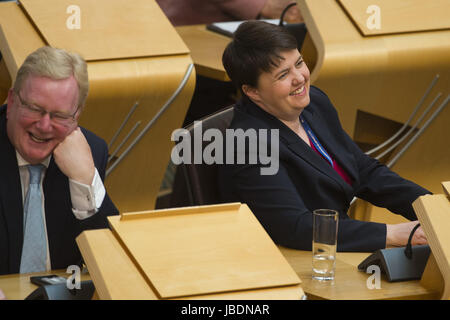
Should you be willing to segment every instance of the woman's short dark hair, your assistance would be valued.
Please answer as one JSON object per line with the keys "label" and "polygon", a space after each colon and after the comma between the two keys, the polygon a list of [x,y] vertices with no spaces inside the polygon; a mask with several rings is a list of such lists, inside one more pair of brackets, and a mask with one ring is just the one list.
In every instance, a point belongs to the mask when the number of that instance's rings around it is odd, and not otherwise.
{"label": "woman's short dark hair", "polygon": [[237,88],[243,93],[243,97],[246,97],[242,90],[244,84],[256,87],[259,76],[263,72],[270,72],[273,68],[278,66],[282,58],[280,52],[297,49],[297,43],[295,37],[288,32],[284,27],[261,21],[248,21],[241,24],[235,32],[232,40],[228,45],[223,53],[222,60],[225,69],[229,77]]}

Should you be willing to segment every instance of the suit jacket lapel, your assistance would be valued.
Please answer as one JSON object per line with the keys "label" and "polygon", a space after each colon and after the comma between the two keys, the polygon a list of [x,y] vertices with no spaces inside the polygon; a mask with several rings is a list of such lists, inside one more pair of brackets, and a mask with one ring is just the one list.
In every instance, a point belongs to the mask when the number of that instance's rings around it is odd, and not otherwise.
{"label": "suit jacket lapel", "polygon": [[[353,196],[353,190],[328,163],[281,121],[272,115],[266,112],[252,102],[244,106],[249,113],[263,120],[270,129],[279,129],[280,139],[285,141],[289,149],[317,170],[324,174],[340,185],[347,197],[351,199]],[[320,115],[310,107],[305,109],[302,114],[319,140],[332,157],[336,159],[339,163],[350,175],[355,180],[354,169],[349,170],[350,166],[347,165],[348,159],[343,155],[346,153],[335,146],[342,145],[337,143],[336,139],[329,133],[329,129]]]}
{"label": "suit jacket lapel", "polygon": [[283,134],[279,134],[286,139],[288,148],[292,151],[298,156],[308,163],[314,168],[324,174],[336,180],[335,174],[337,174],[327,161],[325,160],[318,154],[308,145],[302,140],[293,132],[289,128],[288,130],[292,132],[283,132]]}
{"label": "suit jacket lapel", "polygon": [[[330,128],[328,128],[326,123],[319,113],[315,112],[304,112],[303,116],[319,140],[319,141],[331,157],[339,163],[339,164],[352,179],[356,183],[357,175],[355,172],[355,167],[350,165],[355,161],[350,154],[343,149],[342,144],[337,141],[335,136],[331,134]],[[351,197],[353,193],[352,189],[324,159],[320,157],[323,163],[325,164],[328,175],[341,185],[346,193],[348,193]],[[316,154],[317,154],[314,150],[310,150]]]}
{"label": "suit jacket lapel", "polygon": [[23,239],[23,206],[22,191],[19,170],[15,150],[7,137],[6,128],[6,117],[4,112],[0,112],[0,146],[2,150],[0,158],[0,199],[7,231],[8,231],[10,272],[16,273],[19,272]]}

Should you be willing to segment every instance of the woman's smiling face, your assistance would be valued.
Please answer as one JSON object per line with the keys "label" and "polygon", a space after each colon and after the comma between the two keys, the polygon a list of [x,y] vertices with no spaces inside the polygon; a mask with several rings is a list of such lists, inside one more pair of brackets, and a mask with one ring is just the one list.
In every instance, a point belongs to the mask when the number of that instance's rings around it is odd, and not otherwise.
{"label": "woman's smiling face", "polygon": [[283,58],[279,60],[279,65],[268,72],[262,72],[258,79],[258,83],[256,88],[244,84],[242,88],[245,94],[264,110],[281,120],[289,121],[299,117],[304,108],[309,105],[310,101],[309,93],[310,85],[310,73],[301,55],[297,49],[282,51],[279,55]]}

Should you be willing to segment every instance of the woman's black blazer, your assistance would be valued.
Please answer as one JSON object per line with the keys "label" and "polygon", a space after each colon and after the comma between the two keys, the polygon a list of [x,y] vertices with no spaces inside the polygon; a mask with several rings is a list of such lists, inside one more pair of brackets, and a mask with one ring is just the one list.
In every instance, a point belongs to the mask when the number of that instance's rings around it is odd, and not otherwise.
{"label": "woman's black blazer", "polygon": [[[275,175],[262,175],[260,169],[265,166],[260,162],[254,163],[238,164],[237,160],[219,167],[218,175],[220,195],[224,202],[241,202],[247,204],[271,237],[278,244],[296,249],[311,250],[312,244],[312,211],[321,208],[335,209],[339,212],[338,235],[338,251],[372,251],[386,247],[386,224],[367,222],[350,219],[347,214],[350,203],[354,196],[365,200],[377,206],[384,207],[411,220],[417,219],[411,204],[417,197],[430,192],[414,183],[399,176],[384,165],[364,154],[342,128],[336,111],[326,94],[312,85],[310,91],[311,102],[304,110],[302,114],[321,143],[327,151],[347,173],[353,181],[352,185],[347,184],[330,165],[290,129],[276,118],[263,110],[252,102],[241,100],[236,106],[233,120],[229,129],[257,129],[279,129],[279,168]],[[236,142],[233,149],[223,151],[238,153]],[[267,137],[268,147],[269,151],[271,141]],[[249,157],[247,144],[246,156]]]}

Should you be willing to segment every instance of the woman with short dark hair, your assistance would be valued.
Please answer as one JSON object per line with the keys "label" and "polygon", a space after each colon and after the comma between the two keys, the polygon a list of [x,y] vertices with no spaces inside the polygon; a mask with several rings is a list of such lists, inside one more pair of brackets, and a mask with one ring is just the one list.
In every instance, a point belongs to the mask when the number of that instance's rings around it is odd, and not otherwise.
{"label": "woman with short dark hair", "polygon": [[[408,180],[402,178],[377,161],[364,154],[341,127],[336,110],[324,92],[310,84],[310,73],[297,47],[296,40],[285,28],[260,21],[249,21],[240,25],[223,54],[223,64],[230,78],[243,94],[243,98],[236,104],[234,116],[230,129],[257,130],[257,131],[278,130],[278,141],[267,139],[267,145],[278,144],[278,170],[273,175],[264,175],[260,169],[265,166],[263,161],[228,164],[219,167],[219,187],[223,201],[246,203],[275,242],[295,249],[312,250],[312,211],[321,208],[333,209],[339,212],[338,251],[372,251],[389,246],[405,246],[410,233],[418,221],[411,204],[416,198],[430,192]],[[347,214],[352,197],[358,197],[405,217],[412,222],[391,225],[353,220]],[[412,244],[427,244],[424,231],[420,227],[414,234]],[[250,159],[247,149],[239,150],[235,147],[225,152],[246,153],[246,160]]]}

